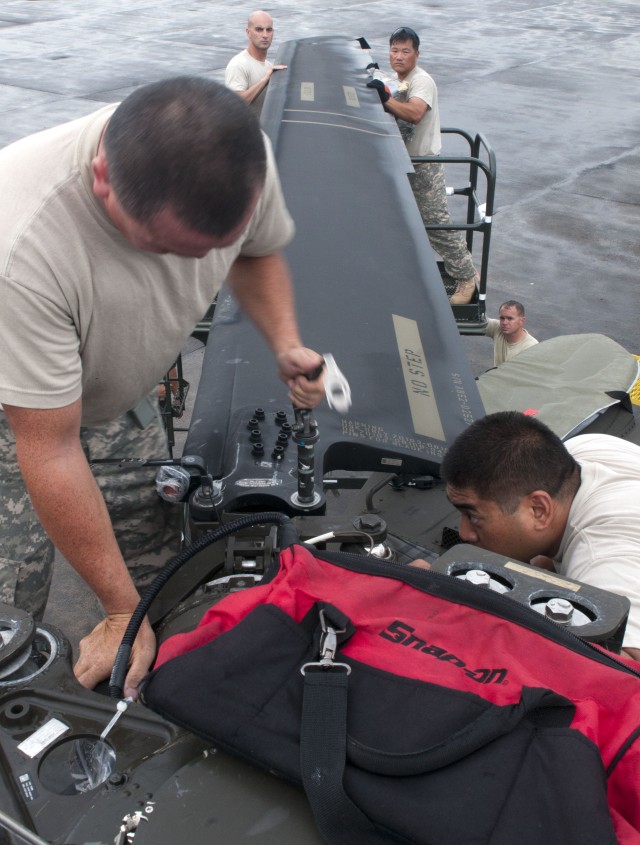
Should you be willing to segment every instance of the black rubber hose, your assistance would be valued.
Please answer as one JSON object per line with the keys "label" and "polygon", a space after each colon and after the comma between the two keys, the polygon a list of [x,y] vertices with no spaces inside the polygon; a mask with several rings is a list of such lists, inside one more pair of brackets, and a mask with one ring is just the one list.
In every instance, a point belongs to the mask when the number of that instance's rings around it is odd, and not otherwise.
{"label": "black rubber hose", "polygon": [[124,694],[123,687],[130,656],[133,645],[143,620],[159,592],[176,572],[196,554],[213,543],[244,528],[266,523],[275,523],[283,526],[280,547],[285,548],[298,540],[297,534],[289,517],[279,512],[263,512],[239,517],[231,522],[209,531],[169,561],[144,592],[128,624],[117,652],[109,683],[109,693],[111,697],[122,699]]}

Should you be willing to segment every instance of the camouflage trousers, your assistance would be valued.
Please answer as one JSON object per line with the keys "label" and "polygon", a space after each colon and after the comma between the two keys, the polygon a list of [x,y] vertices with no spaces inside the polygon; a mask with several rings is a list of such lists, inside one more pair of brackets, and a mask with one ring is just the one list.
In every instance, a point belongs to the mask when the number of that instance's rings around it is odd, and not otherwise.
{"label": "camouflage trousers", "polygon": [[[409,174],[410,183],[424,224],[448,224],[452,222],[447,203],[444,167],[440,162],[416,164],[415,173]],[[432,247],[442,258],[447,275],[456,280],[465,280],[475,276],[475,270],[463,232],[452,230],[428,230],[427,234]]]}
{"label": "camouflage trousers", "polygon": [[[159,498],[154,486],[155,468],[93,463],[99,459],[130,458],[161,459],[167,455],[167,443],[159,412],[156,419],[144,429],[140,429],[128,413],[110,423],[92,428],[81,428],[80,435],[83,448],[107,505],[118,544],[136,585],[142,588],[148,584],[171,555],[179,550],[181,510],[180,505],[170,505]],[[32,506],[17,464],[14,438],[4,416],[0,412],[0,600],[28,611],[38,620],[42,619],[50,587],[55,549],[41,525]]]}

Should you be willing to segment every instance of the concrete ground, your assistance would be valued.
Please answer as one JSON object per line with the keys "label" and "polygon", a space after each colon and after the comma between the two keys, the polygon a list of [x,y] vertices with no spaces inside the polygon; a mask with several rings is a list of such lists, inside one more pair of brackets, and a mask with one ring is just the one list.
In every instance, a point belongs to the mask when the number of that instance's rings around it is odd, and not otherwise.
{"label": "concrete ground", "polygon": [[[525,302],[531,332],[540,340],[558,335],[592,331],[609,335],[630,351],[639,352],[640,287],[637,278],[640,261],[640,114],[638,106],[638,78],[640,74],[640,6],[633,0],[509,0],[405,1],[400,11],[393,0],[349,0],[339,5],[325,0],[275,0],[266,7],[275,18],[276,34],[271,58],[284,40],[323,34],[366,36],[381,66],[386,64],[388,36],[399,25],[411,25],[422,37],[421,62],[438,82],[442,124],[485,133],[497,154],[498,178],[488,284],[488,313],[495,313],[502,300],[516,298]],[[0,14],[0,146],[118,100],[139,85],[177,74],[196,74],[222,81],[226,62],[245,45],[244,26],[252,6],[196,0],[115,0],[100,4],[83,0],[2,0]],[[68,595],[75,589],[70,575],[55,585],[48,618],[65,628],[76,627],[86,609],[69,608]],[[492,364],[492,344],[486,338],[466,337],[462,340],[476,375]],[[185,357],[189,378],[196,383],[200,354],[194,350]]]}

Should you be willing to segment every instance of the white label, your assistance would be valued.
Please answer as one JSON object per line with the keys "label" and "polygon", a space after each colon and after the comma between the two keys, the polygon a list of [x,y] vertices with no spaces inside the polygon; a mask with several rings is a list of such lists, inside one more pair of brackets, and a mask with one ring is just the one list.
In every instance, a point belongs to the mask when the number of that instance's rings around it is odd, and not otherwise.
{"label": "white label", "polygon": [[235,483],[236,486],[244,488],[261,488],[282,486],[283,482],[282,479],[276,478],[261,479],[257,478],[258,479],[238,479]]}
{"label": "white label", "polygon": [[63,734],[70,730],[69,726],[57,719],[51,719],[28,738],[18,745],[18,749],[27,756],[31,758],[35,757]]}
{"label": "white label", "polygon": [[313,82],[302,82],[300,89],[300,99],[303,101],[315,101],[315,87]]}
{"label": "white label", "polygon": [[39,797],[36,787],[31,777],[28,773],[18,776],[18,781],[24,797],[28,801],[34,801]]}
{"label": "white label", "polygon": [[350,106],[359,108],[360,106],[358,96],[355,87],[351,86],[343,86],[346,104]]}

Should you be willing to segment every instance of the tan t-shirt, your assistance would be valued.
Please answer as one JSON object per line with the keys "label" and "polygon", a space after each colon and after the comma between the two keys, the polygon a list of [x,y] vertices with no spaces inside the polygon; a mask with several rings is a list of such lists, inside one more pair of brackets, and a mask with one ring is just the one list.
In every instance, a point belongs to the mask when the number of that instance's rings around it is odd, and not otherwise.
{"label": "tan t-shirt", "polygon": [[422,99],[429,107],[418,124],[413,124],[403,120],[397,119],[399,129],[407,148],[409,155],[436,155],[440,153],[441,147],[441,137],[437,88],[434,80],[427,72],[416,66],[402,82],[398,80],[399,89],[394,98],[400,102],[406,102],[414,97]]}
{"label": "tan t-shirt", "polygon": [[[246,49],[230,60],[225,71],[225,86],[234,91],[245,91],[253,85],[262,80],[268,67],[272,67],[272,63],[267,60],[261,62],[250,55]],[[266,94],[267,86],[260,93],[249,105],[260,115]]]}
{"label": "tan t-shirt", "polygon": [[629,598],[631,607],[623,642],[624,647],[640,649],[640,446],[606,434],[589,434],[572,437],[564,445],[581,466],[581,483],[572,503],[558,553],[555,557],[558,571],[565,576]]}
{"label": "tan t-shirt", "polygon": [[493,318],[488,319],[485,334],[494,339],[494,366],[497,366],[514,357],[526,349],[538,344],[537,340],[525,330],[525,337],[520,341],[509,344],[500,331],[500,320]]}
{"label": "tan t-shirt", "polygon": [[150,391],[174,361],[186,338],[207,310],[237,256],[265,256],[283,248],[293,236],[293,224],[284,203],[271,146],[265,136],[268,158],[267,180],[258,204],[246,229],[232,246],[210,252],[204,259],[146,253],[133,246],[111,222],[92,190],[91,162],[96,153],[101,133],[115,106],[108,106],[89,116],[24,139],[0,151],[0,298],[0,402],[27,408],[61,408],[83,397],[83,426],[110,421],[131,408]]}

